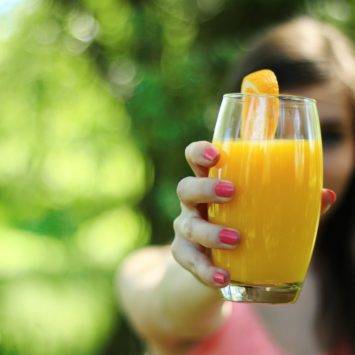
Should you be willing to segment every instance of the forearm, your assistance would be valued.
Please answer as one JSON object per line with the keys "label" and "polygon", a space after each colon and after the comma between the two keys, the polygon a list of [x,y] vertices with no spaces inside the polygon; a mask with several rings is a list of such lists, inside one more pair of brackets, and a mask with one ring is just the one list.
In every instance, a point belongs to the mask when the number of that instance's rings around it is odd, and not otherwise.
{"label": "forearm", "polygon": [[119,291],[123,308],[137,331],[147,342],[154,342],[167,347],[186,342],[198,340],[218,328],[223,320],[222,308],[223,302],[216,290],[203,285],[188,272],[175,262],[168,247],[159,248],[147,248],[137,252],[128,258],[123,267],[119,279]]}
{"label": "forearm", "polygon": [[224,302],[221,297],[217,289],[205,286],[201,283],[190,273],[181,267],[173,258],[170,252],[166,259],[166,263],[165,272],[160,282],[157,286],[156,292],[159,296],[161,313],[169,320],[172,327],[182,337],[187,337],[196,338],[203,336],[217,328],[223,320],[222,306]]}

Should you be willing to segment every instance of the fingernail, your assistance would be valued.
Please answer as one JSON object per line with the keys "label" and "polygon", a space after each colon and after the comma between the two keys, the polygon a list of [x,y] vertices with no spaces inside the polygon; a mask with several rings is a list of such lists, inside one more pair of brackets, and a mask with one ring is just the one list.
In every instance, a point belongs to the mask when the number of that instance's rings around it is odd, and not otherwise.
{"label": "fingernail", "polygon": [[322,200],[323,212],[324,213],[328,212],[328,211],[331,207],[334,202],[335,202],[336,198],[336,193],[332,190],[328,189],[324,189],[326,190],[326,197]]}
{"label": "fingernail", "polygon": [[337,197],[335,192],[333,190],[327,189],[326,188],[328,201],[330,205],[332,204],[336,201],[336,197]]}
{"label": "fingernail", "polygon": [[212,161],[218,156],[218,153],[213,147],[209,147],[205,149],[203,155],[205,159]]}
{"label": "fingernail", "polygon": [[223,284],[227,283],[228,279],[228,277],[224,274],[220,272],[216,272],[213,277],[213,279],[215,283],[223,285]]}
{"label": "fingernail", "polygon": [[222,182],[218,182],[215,187],[215,192],[217,196],[224,197],[230,197],[233,195],[234,191],[234,187],[232,183],[228,182],[224,182],[220,181]]}
{"label": "fingernail", "polygon": [[239,234],[235,231],[231,229],[222,229],[219,233],[219,238],[221,242],[226,244],[233,245],[237,244],[239,242],[240,238]]}

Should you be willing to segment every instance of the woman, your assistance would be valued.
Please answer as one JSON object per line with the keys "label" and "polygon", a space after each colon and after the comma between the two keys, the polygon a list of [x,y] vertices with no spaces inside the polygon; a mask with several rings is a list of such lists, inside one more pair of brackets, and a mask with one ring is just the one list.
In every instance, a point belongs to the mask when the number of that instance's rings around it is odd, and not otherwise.
{"label": "woman", "polygon": [[225,203],[238,193],[230,182],[214,180],[207,178],[209,168],[217,163],[219,152],[208,142],[191,143],[186,150],[186,158],[196,176],[183,179],[178,186],[177,191],[183,210],[174,223],[175,236],[172,246],[172,258],[170,247],[149,247],[136,252],[127,259],[121,270],[119,278],[119,291],[123,306],[135,329],[145,341],[150,354],[351,354],[355,353],[354,277],[355,259],[354,219],[355,103],[355,62],[353,50],[349,41],[336,29],[308,18],[299,18],[274,28],[257,41],[238,66],[238,71],[233,77],[233,91],[239,91],[241,78],[248,73],[263,68],[269,68],[276,73],[282,93],[300,95],[315,98],[318,102],[324,146],[324,161],[325,185],[331,189],[324,189],[322,197],[323,211],[335,202],[335,192],[339,199],[334,207],[322,220],[314,258],[299,300],[295,305],[271,306],[229,303],[221,300],[217,289],[228,284],[229,276],[227,271],[213,266],[206,250],[212,247],[235,249],[243,236],[236,231],[225,233],[223,227],[206,222],[206,202]]}

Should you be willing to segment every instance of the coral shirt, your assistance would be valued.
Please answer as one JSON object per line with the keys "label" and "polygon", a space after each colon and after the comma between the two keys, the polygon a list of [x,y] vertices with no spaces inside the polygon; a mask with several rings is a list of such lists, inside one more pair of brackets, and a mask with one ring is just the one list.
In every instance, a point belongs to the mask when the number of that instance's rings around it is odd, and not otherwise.
{"label": "coral shirt", "polygon": [[[263,326],[261,321],[258,316],[249,304],[237,303],[233,303],[231,314],[221,328],[211,335],[204,339],[187,354],[190,355],[266,355],[284,355],[288,353],[274,342],[271,336]],[[341,344],[343,345],[328,353],[330,355],[349,355],[354,354],[346,344]]]}
{"label": "coral shirt", "polygon": [[188,355],[224,355],[228,354],[232,355],[247,354],[278,355],[286,354],[280,347],[275,344],[262,325],[260,319],[249,304],[232,303],[232,312],[225,323],[217,331],[200,342]]}

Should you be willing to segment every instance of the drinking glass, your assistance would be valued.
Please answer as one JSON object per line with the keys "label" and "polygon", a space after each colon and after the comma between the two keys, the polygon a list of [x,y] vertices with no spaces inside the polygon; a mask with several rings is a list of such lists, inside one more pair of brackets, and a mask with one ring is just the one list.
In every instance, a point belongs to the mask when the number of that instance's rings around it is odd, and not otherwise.
{"label": "drinking glass", "polygon": [[[322,147],[319,120],[315,100],[303,97],[283,95],[277,96],[232,93],[224,95],[218,116],[212,142],[220,152],[220,158],[218,164],[210,170],[210,177],[231,181],[235,187],[235,195],[231,202],[219,204],[210,204],[208,210],[209,220],[213,223],[238,230],[241,235],[241,243],[233,250],[212,249],[212,258],[215,265],[229,271],[231,278],[230,284],[221,289],[223,297],[228,301],[266,303],[290,303],[296,301],[305,278],[314,247],[319,220],[323,177]],[[272,133],[264,134],[270,122],[275,125]]]}

